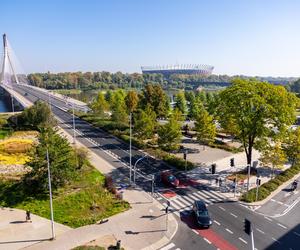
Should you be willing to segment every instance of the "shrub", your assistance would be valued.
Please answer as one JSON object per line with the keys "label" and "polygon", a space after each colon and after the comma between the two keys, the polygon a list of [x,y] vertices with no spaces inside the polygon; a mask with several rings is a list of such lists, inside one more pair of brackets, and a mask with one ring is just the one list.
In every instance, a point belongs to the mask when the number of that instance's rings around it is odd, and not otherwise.
{"label": "shrub", "polygon": [[[266,198],[281,185],[285,182],[291,179],[297,174],[300,172],[300,164],[298,163],[298,164],[293,166],[276,176],[275,178],[260,186],[258,190],[258,201],[262,200]],[[256,197],[256,188],[254,188],[243,194],[240,200],[243,201],[250,203],[250,202],[254,202]]]}

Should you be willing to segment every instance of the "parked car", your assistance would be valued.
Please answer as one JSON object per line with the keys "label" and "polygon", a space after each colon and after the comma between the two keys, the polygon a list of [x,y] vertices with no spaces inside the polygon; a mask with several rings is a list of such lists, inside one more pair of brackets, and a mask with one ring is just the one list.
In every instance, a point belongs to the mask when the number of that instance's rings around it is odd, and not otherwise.
{"label": "parked car", "polygon": [[208,210],[204,202],[200,200],[196,201],[195,201],[193,205],[193,212],[195,216],[197,223],[200,227],[207,228],[208,228],[212,225],[212,221],[209,215]]}
{"label": "parked car", "polygon": [[161,181],[166,185],[172,186],[173,187],[177,187],[179,184],[179,180],[169,171],[165,171],[161,172]]}

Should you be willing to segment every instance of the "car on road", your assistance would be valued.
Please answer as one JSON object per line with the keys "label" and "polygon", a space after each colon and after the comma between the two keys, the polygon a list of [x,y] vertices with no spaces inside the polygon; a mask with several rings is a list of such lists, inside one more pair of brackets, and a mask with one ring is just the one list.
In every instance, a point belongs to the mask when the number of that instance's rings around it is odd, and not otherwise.
{"label": "car on road", "polygon": [[179,185],[179,180],[169,171],[162,171],[161,174],[161,181],[166,185],[174,187],[178,187]]}
{"label": "car on road", "polygon": [[209,215],[208,210],[206,206],[204,201],[198,200],[199,201],[195,201],[193,205],[193,212],[195,216],[197,223],[200,227],[207,228],[208,228],[212,225],[212,221]]}

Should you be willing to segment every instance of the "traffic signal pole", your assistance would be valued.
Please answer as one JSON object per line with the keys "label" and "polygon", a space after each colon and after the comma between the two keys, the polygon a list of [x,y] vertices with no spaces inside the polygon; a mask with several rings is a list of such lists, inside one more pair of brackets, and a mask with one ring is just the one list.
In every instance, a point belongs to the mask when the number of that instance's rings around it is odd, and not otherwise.
{"label": "traffic signal pole", "polygon": [[251,227],[251,242],[252,250],[255,250],[254,244],[254,240],[253,231]]}

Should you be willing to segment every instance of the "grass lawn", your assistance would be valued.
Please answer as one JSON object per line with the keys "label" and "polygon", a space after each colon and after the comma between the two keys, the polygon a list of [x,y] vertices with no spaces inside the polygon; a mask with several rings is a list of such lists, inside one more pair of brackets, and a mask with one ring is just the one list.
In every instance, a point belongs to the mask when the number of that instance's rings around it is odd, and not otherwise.
{"label": "grass lawn", "polygon": [[[99,220],[124,211],[129,209],[129,204],[124,201],[116,199],[113,194],[109,192],[103,187],[104,181],[104,176],[91,166],[85,166],[83,170],[81,170],[76,180],[67,186],[56,191],[53,195],[53,199],[54,217],[55,221],[74,228],[94,223]],[[50,215],[49,198],[47,194],[41,195],[37,197],[33,197],[28,194],[24,193],[24,189],[22,183],[10,181],[5,181],[0,179],[0,206],[13,207],[26,210],[30,210],[33,213],[49,219]]]}

